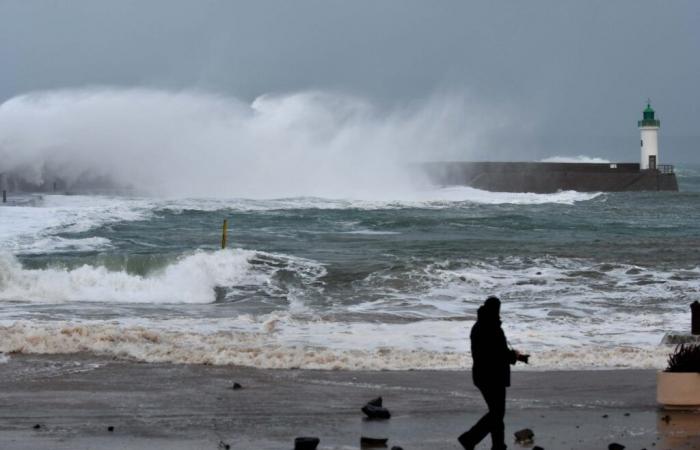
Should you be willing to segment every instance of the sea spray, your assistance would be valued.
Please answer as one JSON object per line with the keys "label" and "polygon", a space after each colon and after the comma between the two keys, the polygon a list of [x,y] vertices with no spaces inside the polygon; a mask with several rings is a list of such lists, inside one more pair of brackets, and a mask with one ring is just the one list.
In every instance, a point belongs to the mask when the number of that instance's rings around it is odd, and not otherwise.
{"label": "sea spray", "polygon": [[0,158],[4,169],[28,183],[43,184],[58,180],[69,189],[81,186],[130,188],[142,193],[188,196],[273,198],[302,196],[394,199],[397,194],[405,195],[425,183],[410,164],[426,160],[466,159],[477,144],[480,135],[508,125],[507,115],[481,107],[477,112],[464,95],[443,95],[413,106],[386,110],[366,100],[342,94],[312,91],[283,95],[264,95],[249,103],[234,98],[193,91],[172,92],[149,89],[84,89],[33,93],[13,98],[0,105]]}

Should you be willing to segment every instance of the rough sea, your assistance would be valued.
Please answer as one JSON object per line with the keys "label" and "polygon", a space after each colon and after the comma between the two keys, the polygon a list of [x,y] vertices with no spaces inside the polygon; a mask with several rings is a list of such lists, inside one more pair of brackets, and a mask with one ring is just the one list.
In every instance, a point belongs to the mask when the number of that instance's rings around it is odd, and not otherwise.
{"label": "rough sea", "polygon": [[[464,187],[439,188],[418,193],[414,198],[385,201],[315,198],[283,198],[267,200],[135,197],[124,195],[11,194],[9,205],[0,207],[0,350],[10,359],[13,352],[46,354],[86,352],[145,362],[236,364],[265,368],[362,369],[455,369],[469,366],[468,335],[478,307],[489,294],[502,298],[503,325],[512,346],[532,354],[530,369],[632,368],[663,368],[669,348],[658,345],[666,332],[690,329],[689,303],[700,298],[700,171],[693,167],[677,168],[681,192],[516,194],[486,192]],[[229,219],[228,249],[220,249],[222,221]]]}

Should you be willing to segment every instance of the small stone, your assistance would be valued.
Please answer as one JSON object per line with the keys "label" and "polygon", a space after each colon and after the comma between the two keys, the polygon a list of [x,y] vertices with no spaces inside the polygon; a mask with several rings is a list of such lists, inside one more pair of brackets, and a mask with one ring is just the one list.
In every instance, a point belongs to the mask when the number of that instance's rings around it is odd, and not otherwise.
{"label": "small stone", "polygon": [[459,279],[462,281],[466,281],[466,277],[464,276],[459,276]]}
{"label": "small stone", "polygon": [[382,407],[374,406],[368,403],[368,404],[364,406],[361,410],[369,419],[390,419],[391,415],[388,409]]}
{"label": "small stone", "polygon": [[367,402],[368,405],[370,405],[378,407],[382,407],[383,405],[383,400],[381,396]]}
{"label": "small stone", "polygon": [[525,444],[529,444],[533,442],[534,438],[534,433],[531,429],[527,428],[515,432],[514,434],[516,442],[522,445]]}
{"label": "small stone", "polygon": [[39,424],[35,424],[33,427],[33,429],[40,429],[41,427],[41,425]]}
{"label": "small stone", "polygon": [[403,448],[399,446],[393,446],[392,445],[391,450],[403,450]]}
{"label": "small stone", "polygon": [[630,413],[625,413],[624,416],[629,417],[630,415]]}
{"label": "small stone", "polygon": [[608,418],[609,417],[608,414],[604,414],[603,416],[602,414],[602,418]]}
{"label": "small stone", "polygon": [[316,449],[320,442],[320,439],[316,437],[295,437],[295,443],[294,450],[316,450]]}
{"label": "small stone", "polygon": [[535,446],[531,449],[534,450],[544,450],[544,448],[539,446]]}
{"label": "small stone", "polygon": [[234,382],[232,388],[233,390],[237,390],[242,389],[242,385],[236,382]]}
{"label": "small stone", "polygon": [[608,450],[624,450],[625,448],[626,447],[618,443],[612,443],[608,445]]}
{"label": "small stone", "polygon": [[107,428],[108,432],[113,432],[114,430],[114,426],[108,426]]}
{"label": "small stone", "polygon": [[389,438],[375,438],[362,436],[360,442],[361,448],[386,448],[386,444]]}
{"label": "small stone", "polygon": [[221,450],[230,450],[231,447],[230,444],[223,442],[225,441],[220,441],[218,445],[218,448]]}

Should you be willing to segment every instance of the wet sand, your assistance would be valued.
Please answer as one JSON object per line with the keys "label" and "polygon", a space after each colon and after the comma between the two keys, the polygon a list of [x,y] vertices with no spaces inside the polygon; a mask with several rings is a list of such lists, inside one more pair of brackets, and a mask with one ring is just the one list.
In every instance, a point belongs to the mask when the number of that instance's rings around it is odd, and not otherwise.
{"label": "wet sand", "polygon": [[[24,356],[14,354],[8,363],[0,364],[0,449],[216,449],[228,444],[233,449],[292,449],[295,436],[309,435],[321,438],[320,449],[359,449],[361,436],[389,438],[389,447],[396,445],[408,449],[460,449],[455,438],[486,412],[481,397],[471,384],[469,372],[439,371],[364,372],[291,370],[265,370],[228,366],[180,365],[127,362],[85,355]],[[513,431],[527,427],[535,431],[535,444],[548,449],[604,449],[612,442],[618,442],[630,449],[700,449],[700,413],[660,411],[655,401],[655,371],[643,370],[619,370],[615,371],[515,372],[509,395],[506,430],[510,448],[523,448],[512,442]],[[393,415],[389,421],[375,422],[363,420],[360,408],[367,400],[380,395]],[[230,389],[234,380],[244,386],[241,390]],[[490,441],[477,448],[490,449]],[[670,423],[661,419],[668,414]]]}

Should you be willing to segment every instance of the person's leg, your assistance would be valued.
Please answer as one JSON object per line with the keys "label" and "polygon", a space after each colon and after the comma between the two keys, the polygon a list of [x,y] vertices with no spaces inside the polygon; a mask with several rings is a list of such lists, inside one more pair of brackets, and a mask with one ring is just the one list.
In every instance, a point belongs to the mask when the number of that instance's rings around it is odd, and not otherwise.
{"label": "person's leg", "polygon": [[489,427],[492,439],[492,450],[501,450],[506,449],[504,431],[505,402],[506,398],[506,390],[505,386],[500,386],[496,387],[492,387],[487,390],[482,392],[489,408]]}
{"label": "person's leg", "polygon": [[[472,449],[491,432],[493,422],[491,418],[490,409],[489,405],[489,412],[484,415],[471,429],[459,436],[458,440],[465,449]],[[486,398],[489,391],[477,386],[481,392],[488,406],[490,401]]]}
{"label": "person's leg", "polygon": [[483,440],[490,431],[492,421],[488,412],[470,429],[466,432],[459,436],[458,440],[465,449],[472,449],[482,440]]}

